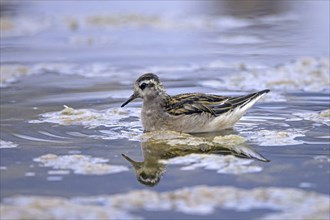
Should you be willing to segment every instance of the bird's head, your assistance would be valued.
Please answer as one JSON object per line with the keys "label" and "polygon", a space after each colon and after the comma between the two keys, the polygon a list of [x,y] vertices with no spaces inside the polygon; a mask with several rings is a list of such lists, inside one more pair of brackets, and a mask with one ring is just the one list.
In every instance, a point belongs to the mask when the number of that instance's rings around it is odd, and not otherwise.
{"label": "bird's head", "polygon": [[122,104],[121,107],[123,107],[129,103],[130,102],[137,98],[148,99],[156,97],[160,92],[164,92],[164,88],[161,82],[160,81],[158,76],[152,73],[146,73],[139,77],[136,81],[134,85],[134,91],[127,101]]}

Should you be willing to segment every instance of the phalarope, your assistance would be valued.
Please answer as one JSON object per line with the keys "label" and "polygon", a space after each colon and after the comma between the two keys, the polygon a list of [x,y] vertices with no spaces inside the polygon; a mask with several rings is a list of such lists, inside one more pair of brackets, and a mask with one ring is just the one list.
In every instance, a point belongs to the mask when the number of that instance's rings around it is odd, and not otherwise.
{"label": "phalarope", "polygon": [[123,107],[136,98],[143,98],[143,104],[141,113],[142,123],[145,131],[166,130],[170,130],[189,133],[213,132],[231,128],[246,112],[250,108],[263,96],[271,90],[267,89],[247,95],[235,97],[230,97],[199,93],[189,93],[172,96],[167,94],[158,76],[152,73],[146,73],[139,77],[134,84],[134,93],[130,96],[128,100],[120,106]]}

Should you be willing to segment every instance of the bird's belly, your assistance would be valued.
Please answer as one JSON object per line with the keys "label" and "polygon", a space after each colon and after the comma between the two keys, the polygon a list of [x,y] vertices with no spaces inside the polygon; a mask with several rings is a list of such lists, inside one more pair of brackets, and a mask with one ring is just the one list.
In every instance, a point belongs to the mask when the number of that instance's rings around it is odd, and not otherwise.
{"label": "bird's belly", "polygon": [[233,127],[234,124],[238,121],[240,117],[234,117],[231,113],[230,115],[224,114],[217,117],[211,116],[208,114],[201,114],[181,115],[177,116],[166,113],[159,113],[159,111],[156,112],[152,110],[143,110],[141,115],[143,126],[145,131],[168,130],[189,133],[194,133],[213,132],[222,130]]}
{"label": "bird's belly", "polygon": [[193,114],[191,115],[172,116],[170,121],[166,126],[167,130],[172,130],[180,132],[191,133],[196,133],[211,132],[223,130],[232,127],[234,123],[228,122],[225,120],[223,121],[218,119],[217,117],[211,116],[208,114]]}
{"label": "bird's belly", "polygon": [[165,130],[167,130],[167,128],[166,126],[168,121],[170,121],[169,117],[164,113],[165,112],[149,109],[142,109],[141,116],[143,126],[145,131]]}
{"label": "bird's belly", "polygon": [[[206,117],[196,116],[195,120],[192,118],[188,120],[186,128],[182,130],[183,132],[192,133],[213,132],[220,131],[225,129],[232,128],[237,121],[241,118],[242,114],[239,113],[241,112],[237,112],[233,111],[234,112],[229,112],[216,117]],[[189,121],[195,122],[188,125]]]}
{"label": "bird's belly", "polygon": [[232,127],[234,123],[224,120],[219,120],[219,118],[206,116],[205,117],[198,115],[194,116],[189,116],[181,121],[182,126],[177,126],[177,128],[181,128],[178,131],[189,133],[194,133],[213,132],[223,130]]}

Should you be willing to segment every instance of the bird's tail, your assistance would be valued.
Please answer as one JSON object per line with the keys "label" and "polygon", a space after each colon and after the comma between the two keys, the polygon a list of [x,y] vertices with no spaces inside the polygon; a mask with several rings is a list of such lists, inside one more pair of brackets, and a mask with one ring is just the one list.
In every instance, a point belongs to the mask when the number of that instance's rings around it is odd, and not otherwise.
{"label": "bird's tail", "polygon": [[261,91],[243,96],[233,97],[229,98],[224,101],[219,105],[218,105],[213,109],[217,115],[223,114],[228,112],[236,112],[241,113],[245,112],[251,107],[264,95],[270,91],[269,89],[266,89]]}
{"label": "bird's tail", "polygon": [[244,96],[235,97],[228,100],[231,102],[233,108],[240,107],[240,108],[244,108],[244,106],[248,105],[248,104],[252,106],[255,103],[263,96],[269,92],[270,90],[268,89],[267,89],[257,92]]}

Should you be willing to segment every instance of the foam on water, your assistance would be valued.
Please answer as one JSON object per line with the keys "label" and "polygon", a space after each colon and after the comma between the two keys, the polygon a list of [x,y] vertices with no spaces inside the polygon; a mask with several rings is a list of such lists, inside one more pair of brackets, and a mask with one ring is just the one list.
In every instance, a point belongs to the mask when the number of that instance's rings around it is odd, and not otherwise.
{"label": "foam on water", "polygon": [[199,84],[204,87],[215,89],[244,90],[253,91],[267,88],[272,91],[262,99],[267,102],[280,102],[287,101],[287,98],[283,92],[301,91],[314,92],[320,92],[329,91],[330,85],[329,68],[330,70],[330,58],[325,58],[303,57],[290,62],[275,67],[271,67],[256,65],[251,65],[243,63],[237,64],[229,64],[220,60],[209,63],[205,68],[217,69],[221,70],[223,68],[232,68],[234,72],[229,75],[220,75],[217,79],[205,80],[200,81]]}
{"label": "foam on water", "polygon": [[246,131],[242,131],[241,134],[243,135],[249,140],[256,143],[261,146],[277,146],[296,145],[302,144],[305,142],[301,140],[296,140],[297,137],[304,137],[306,131],[298,129],[292,128],[290,128],[286,130],[264,130]]}
{"label": "foam on water", "polygon": [[[63,125],[80,125],[84,127],[89,129],[93,129],[99,127],[107,127],[108,129],[99,131],[103,134],[101,135],[91,135],[90,138],[117,139],[125,138],[132,139],[136,139],[138,135],[142,133],[142,128],[141,124],[139,120],[140,110],[136,108],[126,108],[122,109],[114,108],[100,111],[91,109],[74,109],[65,105],[63,110],[58,112],[54,112],[46,113],[41,115],[39,120],[32,120],[28,122],[33,123],[53,123]],[[126,119],[130,119],[129,121]]]}
{"label": "foam on water", "polygon": [[7,87],[11,84],[18,81],[23,77],[37,74],[54,73],[66,75],[79,75],[85,77],[111,77],[119,82],[127,80],[131,75],[126,71],[121,71],[116,68],[108,63],[97,62],[93,63],[83,64],[70,63],[60,62],[51,62],[49,63],[42,63],[27,65],[29,64],[1,64],[0,68],[1,70],[0,87]]}
{"label": "foam on water", "polygon": [[242,189],[234,187],[223,187],[195,186],[182,188],[172,191],[158,192],[150,190],[136,190],[123,194],[109,195],[102,195],[90,197],[75,197],[71,198],[39,196],[17,196],[6,198],[2,202],[0,207],[1,219],[107,219],[138,219],[142,217],[131,213],[141,210],[150,211],[174,211],[187,214],[204,215],[212,214],[215,210],[219,208],[246,212],[255,209],[271,210],[271,212],[262,215],[261,219],[327,219],[330,209],[329,202],[329,196],[313,192],[309,192],[299,189],[270,187],[266,188]]}
{"label": "foam on water", "polygon": [[136,79],[132,79],[132,73],[140,74],[144,72],[150,72],[161,73],[163,79],[181,79],[183,76],[174,75],[168,76],[162,73],[183,71],[187,72],[191,72],[212,70],[224,68],[231,68],[236,72],[229,75],[225,74],[217,78],[205,80],[201,80],[198,84],[206,87],[215,89],[246,90],[252,90],[268,88],[272,90],[272,93],[268,94],[265,98],[271,101],[282,101],[287,99],[282,95],[283,91],[299,91],[320,92],[329,90],[330,84],[329,72],[330,64],[329,58],[320,58],[306,57],[275,67],[267,67],[256,65],[242,64],[230,64],[219,61],[213,61],[207,64],[175,65],[177,66],[151,66],[141,69],[126,71],[119,70],[118,68],[107,63],[90,63],[86,65],[70,63],[42,63],[31,65],[5,64],[1,65],[1,77],[0,86],[5,87],[25,76],[33,74],[55,73],[69,75],[78,75],[86,77],[112,77],[118,82],[122,82],[123,85],[129,84],[127,79],[131,79],[131,84]]}
{"label": "foam on water", "polygon": [[299,90],[303,91],[318,92],[329,90],[330,82],[329,74],[330,62],[329,58],[320,58],[304,57],[306,58],[301,58],[289,63],[284,64],[273,68],[265,69],[267,70],[250,69],[233,74],[225,78],[221,78],[229,89],[238,89],[253,90],[257,88],[267,88],[276,91],[295,91]]}
{"label": "foam on water", "polygon": [[[49,167],[54,168],[57,175],[67,175],[67,173],[62,170],[72,170],[75,174],[92,175],[101,175],[117,173],[129,170],[126,166],[113,165],[107,164],[108,159],[93,157],[85,155],[63,155],[47,154],[33,159],[33,161],[40,163],[41,166]],[[55,173],[50,173],[51,176]]]}
{"label": "foam on water", "polygon": [[[216,146],[214,145],[233,146],[245,142],[245,139],[241,136],[236,135],[218,136],[211,140],[204,138],[182,133],[168,131],[147,133],[142,135],[143,131],[140,120],[139,122],[140,109],[136,108],[114,109],[103,110],[99,111],[90,109],[76,109],[66,106],[62,111],[46,113],[42,114],[40,119],[29,121],[31,123],[52,123],[64,125],[80,125],[86,128],[93,129],[101,126],[109,128],[98,130],[102,134],[90,135],[91,138],[110,139],[119,139],[126,138],[130,140],[143,140],[150,139],[156,143],[159,140],[171,146],[185,145],[192,146],[201,145]],[[305,131],[293,128],[279,131],[265,130],[251,130],[251,127],[242,126],[237,128],[246,138],[263,146],[295,145],[304,143],[302,141],[294,139],[297,137],[302,137],[305,135]],[[125,120],[129,118],[131,120]]]}
{"label": "foam on water", "polygon": [[222,155],[204,154],[189,154],[189,155],[177,157],[167,160],[162,160],[162,162],[166,164],[179,165],[183,165],[182,170],[193,170],[197,168],[203,168],[207,170],[216,170],[217,173],[226,174],[239,174],[248,173],[261,172],[263,167],[253,165],[249,165],[253,162],[253,160],[238,158],[234,156],[230,155],[225,155],[227,156]]}
{"label": "foam on water", "polygon": [[322,124],[329,126],[330,126],[330,109],[327,109],[322,111],[316,112],[308,112],[294,113],[293,115],[297,116],[302,119],[312,121],[317,123]]}
{"label": "foam on water", "polygon": [[0,139],[0,149],[9,148],[16,148],[18,145],[14,143],[9,141],[5,141]]}
{"label": "foam on water", "polygon": [[[28,64],[0,64],[1,73],[0,82],[0,87],[7,87],[24,77],[32,75],[39,74],[53,73],[67,75],[77,75],[89,78],[93,78],[98,77],[102,78],[104,77],[108,78],[110,77],[115,80],[120,84],[125,85],[130,85],[134,82],[135,78],[132,78],[133,74],[139,74],[147,72],[154,72],[159,74],[170,72],[193,72],[201,69],[203,67],[198,64],[185,65],[167,66],[150,66],[143,68],[138,68],[133,70],[125,71],[119,69],[119,68],[108,63],[100,62],[95,62],[84,64],[71,63],[61,62],[50,62],[46,63],[41,63],[28,65]],[[179,74],[172,75],[164,74],[161,79],[168,79],[172,80],[175,79],[182,79],[182,76]]]}

